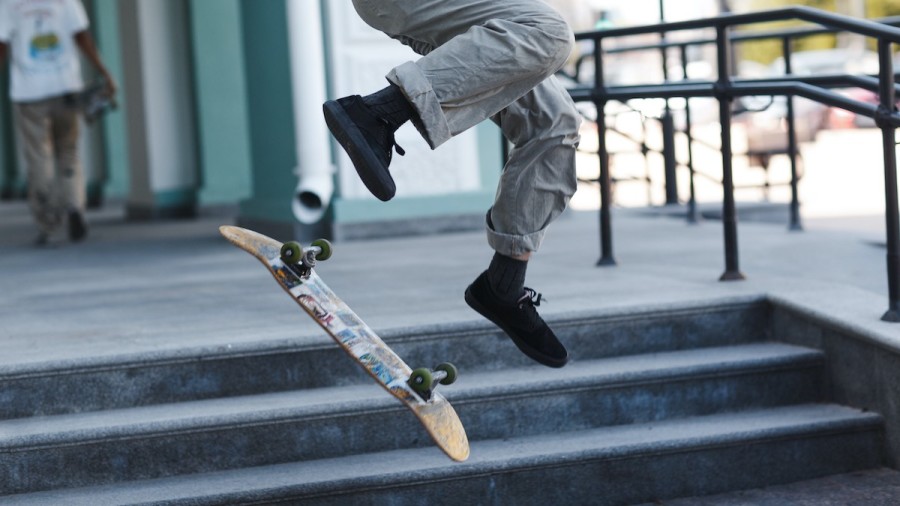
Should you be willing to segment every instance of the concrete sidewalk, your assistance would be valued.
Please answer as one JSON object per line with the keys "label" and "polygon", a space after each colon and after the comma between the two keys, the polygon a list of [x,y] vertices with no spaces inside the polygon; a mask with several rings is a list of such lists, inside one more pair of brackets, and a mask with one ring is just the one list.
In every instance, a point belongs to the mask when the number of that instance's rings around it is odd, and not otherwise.
{"label": "concrete sidewalk", "polygon": [[[90,214],[91,234],[83,244],[60,243],[42,250],[31,245],[34,229],[24,203],[4,203],[0,205],[0,344],[0,369],[26,369],[37,364],[136,354],[196,354],[261,345],[276,347],[299,340],[326,341],[327,337],[277,288],[264,268],[253,258],[230,245],[218,235],[217,226],[234,221],[227,215],[210,213],[190,222],[125,223],[121,208],[114,206]],[[543,249],[530,264],[527,283],[546,296],[540,310],[550,321],[574,315],[722,299],[767,296],[819,312],[900,347],[900,326],[879,321],[887,306],[883,218],[876,216],[805,223],[807,230],[799,234],[780,224],[740,223],[739,232],[741,269],[749,279],[742,282],[718,282],[724,266],[721,222],[708,221],[698,225],[637,210],[617,210],[614,217],[616,268],[596,268],[599,249],[597,213],[570,211],[551,228]],[[449,325],[462,322],[485,323],[463,302],[463,291],[492,258],[482,232],[336,244],[334,258],[320,265],[319,274],[375,330],[387,337],[408,327]]]}

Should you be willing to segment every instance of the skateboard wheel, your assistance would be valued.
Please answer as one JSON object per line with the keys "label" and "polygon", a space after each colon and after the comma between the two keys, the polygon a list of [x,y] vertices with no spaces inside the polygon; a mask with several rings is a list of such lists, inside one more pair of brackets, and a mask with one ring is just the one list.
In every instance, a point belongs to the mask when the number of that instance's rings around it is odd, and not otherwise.
{"label": "skateboard wheel", "polygon": [[433,380],[432,375],[430,370],[426,368],[420,368],[413,370],[408,381],[409,386],[416,392],[421,394],[426,393],[431,390]]}
{"label": "skateboard wheel", "polygon": [[287,264],[296,264],[302,260],[302,245],[295,241],[290,241],[283,244],[281,248],[280,255],[282,261]]}
{"label": "skateboard wheel", "polygon": [[328,240],[324,239],[315,239],[311,244],[311,246],[319,247],[322,251],[316,255],[316,260],[320,261],[324,261],[329,259],[332,255],[333,250],[331,244]]}
{"label": "skateboard wheel", "polygon": [[441,363],[435,367],[435,371],[443,371],[446,373],[446,377],[441,380],[439,384],[445,385],[449,385],[455,382],[457,378],[458,372],[456,367],[451,363]]}

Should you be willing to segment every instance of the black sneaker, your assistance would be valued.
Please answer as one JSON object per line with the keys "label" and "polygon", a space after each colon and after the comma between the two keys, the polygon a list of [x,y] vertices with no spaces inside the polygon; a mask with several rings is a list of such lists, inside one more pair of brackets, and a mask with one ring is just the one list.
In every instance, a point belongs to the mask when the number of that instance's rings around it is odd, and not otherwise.
{"label": "black sneaker", "polygon": [[394,136],[396,129],[391,127],[388,122],[374,114],[358,94],[323,103],[323,110],[326,122],[332,134],[349,156],[361,180],[373,195],[383,201],[388,201],[395,195],[396,187],[388,168],[391,161],[394,147],[401,156],[405,154],[402,148],[396,144]]}
{"label": "black sneaker", "polygon": [[541,295],[529,288],[525,288],[526,293],[514,304],[506,304],[495,297],[488,286],[484,272],[466,290],[465,299],[469,306],[501,328],[521,351],[538,362],[551,367],[563,367],[568,361],[568,352],[537,312],[535,306],[540,305]]}
{"label": "black sneaker", "polygon": [[83,240],[87,234],[87,227],[82,213],[77,211],[70,211],[68,217],[68,227],[69,237],[71,241],[76,242]]}

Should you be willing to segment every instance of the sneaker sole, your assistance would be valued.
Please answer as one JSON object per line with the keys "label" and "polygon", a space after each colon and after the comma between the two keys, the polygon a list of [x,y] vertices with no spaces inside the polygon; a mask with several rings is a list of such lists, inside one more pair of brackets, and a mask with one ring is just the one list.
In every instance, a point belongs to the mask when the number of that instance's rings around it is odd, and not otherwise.
{"label": "sneaker sole", "polygon": [[465,292],[465,300],[470,307],[503,330],[516,346],[519,350],[530,358],[542,364],[550,367],[559,368],[565,366],[568,362],[568,356],[562,359],[557,358],[545,355],[527,345],[525,342],[518,338],[515,334],[509,327],[493,317],[491,313],[471,294],[471,289],[467,288]]}
{"label": "sneaker sole", "polygon": [[[368,146],[368,141],[340,104],[335,101],[328,101],[323,104],[323,111],[326,123],[332,134],[349,156],[360,178],[369,191],[379,200],[388,201],[394,197],[396,190],[392,181],[385,181],[377,175],[382,164]],[[364,166],[365,170],[359,168]]]}

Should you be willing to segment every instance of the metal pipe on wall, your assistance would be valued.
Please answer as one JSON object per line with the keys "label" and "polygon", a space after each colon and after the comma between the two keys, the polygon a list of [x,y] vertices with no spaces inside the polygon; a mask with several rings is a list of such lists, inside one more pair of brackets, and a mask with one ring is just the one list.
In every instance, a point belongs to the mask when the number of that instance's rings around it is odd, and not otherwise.
{"label": "metal pipe on wall", "polygon": [[287,20],[289,27],[289,43],[297,166],[294,171],[299,181],[292,197],[292,210],[296,219],[303,224],[315,224],[323,218],[334,193],[334,168],[330,158],[330,137],[325,123],[321,118],[321,107],[327,98],[325,79],[325,66],[321,6],[319,0],[287,0]]}

